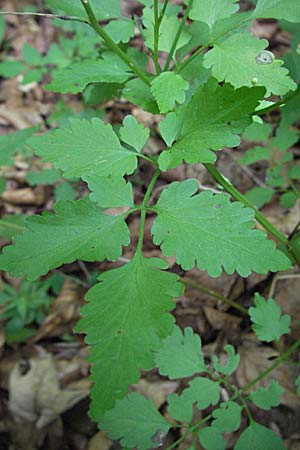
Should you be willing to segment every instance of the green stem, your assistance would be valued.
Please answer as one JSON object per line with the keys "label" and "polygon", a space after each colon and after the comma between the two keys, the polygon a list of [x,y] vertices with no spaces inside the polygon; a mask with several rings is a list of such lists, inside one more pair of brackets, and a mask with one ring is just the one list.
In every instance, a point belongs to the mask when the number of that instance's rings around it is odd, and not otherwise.
{"label": "green stem", "polygon": [[263,372],[252,381],[242,388],[242,392],[244,392],[248,390],[254,386],[257,383],[264,378],[275,369],[284,361],[288,359],[293,352],[298,348],[300,347],[300,337],[293,345],[274,362],[272,366],[271,366]]}
{"label": "green stem", "polygon": [[161,25],[161,23],[164,17],[166,11],[167,5],[168,7],[169,0],[165,0],[159,16],[158,23],[159,21],[159,25]]}
{"label": "green stem", "polygon": [[121,60],[141,79],[150,87],[150,82],[148,78],[144,73],[144,72],[139,69],[121,49],[111,38],[99,24],[93,11],[89,3],[89,0],[80,0],[89,18],[89,23],[92,28],[97,32],[107,45],[114,53],[118,55]]}
{"label": "green stem", "polygon": [[141,214],[140,225],[138,242],[136,250],[136,254],[141,254],[142,250],[143,243],[144,237],[145,225],[147,210],[147,205],[156,182],[161,172],[160,169],[157,168],[153,175],[144,197],[141,207]]}
{"label": "green stem", "polygon": [[174,54],[176,50],[177,46],[179,40],[183,30],[190,11],[192,7],[193,1],[194,0],[189,0],[189,2],[186,9],[177,32],[170,51],[168,56],[163,71],[167,71],[172,60]]}
{"label": "green stem", "polygon": [[278,242],[280,242],[286,246],[288,246],[288,238],[281,233],[278,229],[271,224],[268,220],[260,211],[256,209],[254,205],[231,184],[227,181],[223,175],[211,164],[205,163],[207,164],[203,164],[215,180],[218,183],[236,200],[242,202],[246,206],[254,210],[256,219]]}
{"label": "green stem", "polygon": [[160,75],[161,69],[158,60],[159,37],[159,31],[160,27],[159,16],[158,4],[158,0],[154,0],[154,46],[153,59],[155,66],[157,76],[159,73]]}
{"label": "green stem", "polygon": [[251,114],[252,116],[257,115],[261,115],[269,113],[279,108],[284,105],[299,94],[300,90],[300,86],[298,86],[298,88],[294,91],[291,93],[286,94],[282,99],[276,102],[271,105],[253,112]]}
{"label": "green stem", "polygon": [[45,13],[25,12],[19,12],[1,11],[0,14],[1,15],[23,16],[32,16],[43,17],[47,18],[65,20],[76,21],[88,24],[90,23],[85,19],[80,18],[75,16],[71,16],[52,14]]}
{"label": "green stem", "polygon": [[192,289],[196,289],[214,298],[223,302],[236,309],[244,314],[248,315],[248,310],[234,301],[226,297],[225,297],[217,292],[205,287],[198,284],[184,277],[180,277],[179,280],[187,286],[191,287]]}

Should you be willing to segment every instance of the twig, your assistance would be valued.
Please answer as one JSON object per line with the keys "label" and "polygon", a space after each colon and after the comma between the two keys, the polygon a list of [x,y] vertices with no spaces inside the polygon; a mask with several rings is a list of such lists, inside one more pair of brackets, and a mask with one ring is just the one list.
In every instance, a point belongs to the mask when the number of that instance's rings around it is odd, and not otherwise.
{"label": "twig", "polygon": [[88,24],[90,23],[85,19],[74,16],[70,16],[54,14],[43,13],[29,12],[17,12],[5,11],[1,11],[0,14],[1,15],[23,16],[32,16],[49,18],[53,19],[57,19],[66,21],[70,20],[71,21],[76,21]]}

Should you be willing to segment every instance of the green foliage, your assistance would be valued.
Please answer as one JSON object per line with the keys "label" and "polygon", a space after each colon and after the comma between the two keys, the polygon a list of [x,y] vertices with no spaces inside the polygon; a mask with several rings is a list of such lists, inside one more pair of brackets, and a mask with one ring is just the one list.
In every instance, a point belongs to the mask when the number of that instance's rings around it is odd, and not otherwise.
{"label": "green foliage", "polygon": [[251,450],[285,450],[285,447],[280,439],[272,430],[253,421],[252,421],[247,429],[243,432],[238,441],[235,447],[235,450],[247,450],[251,447]]}
{"label": "green foliage", "polygon": [[[163,256],[173,256],[185,271],[195,266],[213,276],[236,272],[245,278],[253,272],[264,273],[289,269],[294,261],[300,264],[299,236],[297,229],[289,240],[249,203],[249,199],[258,207],[271,200],[280,198],[281,206],[290,207],[299,199],[300,170],[291,149],[299,139],[297,128],[300,122],[299,83],[300,76],[298,55],[300,10],[293,0],[258,0],[255,10],[237,14],[239,3],[234,0],[185,0],[187,10],[169,2],[139,1],[144,5],[142,17],[132,19],[120,18],[119,0],[95,1],[47,0],[46,5],[56,13],[80,17],[54,23],[61,28],[61,37],[52,44],[45,56],[27,44],[23,47],[21,61],[10,59],[0,62],[0,77],[23,76],[23,84],[40,81],[50,72],[51,82],[45,87],[52,92],[81,94],[88,108],[76,114],[61,101],[47,120],[47,125],[60,127],[41,136],[31,137],[35,129],[22,130],[0,138],[0,164],[12,166],[14,154],[23,152],[29,145],[42,160],[53,164],[54,169],[28,173],[25,180],[31,185],[55,183],[54,195],[58,201],[53,210],[27,219],[3,217],[0,222],[0,234],[7,239],[13,237],[13,245],[6,246],[0,258],[0,267],[16,276],[26,276],[30,281],[63,264],[75,261],[115,261],[122,255],[122,247],[130,243],[130,233],[125,219],[133,213],[140,212],[140,227],[137,246],[132,259],[125,265],[101,274],[98,283],[88,291],[77,331],[86,334],[92,368],[91,417],[127,448],[147,449],[162,445],[166,433],[177,422],[182,422],[188,433],[193,433],[194,445],[214,450],[226,448],[227,434],[239,429],[245,410],[251,422],[235,445],[235,450],[273,450],[285,448],[276,434],[255,422],[246,404],[251,401],[259,408],[268,409],[279,404],[282,390],[276,381],[249,393],[249,387],[254,386],[269,373],[269,369],[248,385],[237,388],[231,382],[231,377],[238,368],[240,356],[229,342],[219,354],[203,357],[201,338],[189,328],[179,331],[170,312],[175,306],[173,299],[181,295],[183,290],[176,275],[166,271],[168,265],[164,260],[147,258],[142,252],[147,212],[156,214],[152,228],[154,244],[161,246]],[[267,162],[265,184],[246,193],[246,200],[212,165],[217,157],[215,152],[227,147],[238,147],[243,132],[245,139],[254,143],[239,161],[243,164],[252,164],[263,160]],[[171,379],[195,377],[184,381],[186,388],[167,397],[168,420],[149,401],[135,392],[126,396],[128,385],[138,382],[140,371],[155,368]],[[190,164],[203,163],[219,184],[238,201],[231,201],[226,194],[199,193],[197,180],[171,183],[161,194],[156,204],[151,203],[154,186],[161,172],[179,166],[183,162]],[[105,110],[96,106],[114,97],[125,99],[150,113],[165,115],[154,120],[167,147],[156,151],[147,144],[150,134],[155,136],[156,128],[147,129],[130,114],[114,128],[103,121]],[[270,342],[289,332],[290,317],[283,314],[273,299],[266,300],[258,294],[249,312],[254,331],[260,340]],[[291,51],[279,60],[268,49],[268,42],[254,37],[250,32],[252,19],[262,17],[288,20],[282,26],[294,34]],[[11,299],[4,301],[5,314],[19,314],[19,325],[14,324],[9,332],[28,329],[27,314],[31,307],[5,287]],[[132,185],[143,172],[154,173],[141,203],[134,203]],[[279,105],[281,113],[277,129],[257,117]],[[73,200],[82,195],[73,188],[80,178],[90,189],[89,198]],[[141,50],[131,47],[130,41],[138,27],[144,39]],[[254,229],[256,218],[282,247],[281,252],[261,230]],[[271,368],[286,360],[300,344],[296,342]],[[196,422],[196,409],[201,410],[202,421]],[[135,174],[140,158],[145,166]],[[270,101],[269,94],[285,97]],[[43,304],[47,303],[41,292],[37,297]],[[39,322],[40,317],[30,315],[32,322]],[[13,316],[6,315],[6,328]],[[0,42],[4,33],[0,25]],[[165,57],[165,68],[159,66]]]}
{"label": "green foliage", "polygon": [[173,72],[164,72],[154,79],[151,84],[152,84],[151,91],[158,104],[161,113],[166,113],[174,108],[176,102],[181,103],[185,102],[185,91],[187,91],[189,87],[188,82],[183,79],[180,75],[177,75]]}
{"label": "green foliage", "polygon": [[277,304],[272,298],[266,301],[260,294],[256,293],[254,301],[255,305],[249,309],[249,314],[253,325],[252,327],[259,340],[269,342],[274,341],[278,341],[281,336],[290,332],[290,316],[286,314],[282,316],[280,307]]}
{"label": "green foliage", "polygon": [[[223,194],[214,195],[209,191],[194,195],[198,189],[198,184],[196,180],[187,180],[182,183],[175,182],[163,191],[158,202],[154,208],[157,216],[152,228],[155,243],[161,246],[162,252],[167,256],[176,255],[176,260],[185,270],[192,269],[196,263],[199,268],[204,269],[212,276],[219,276],[223,269],[230,274],[236,270],[241,276],[248,276],[252,269],[258,273],[265,273],[270,270],[274,271],[287,269],[290,264],[288,260],[282,253],[275,249],[271,241],[266,240],[264,233],[253,229],[254,212],[237,202],[231,203],[228,196]],[[231,221],[234,215],[235,221]]]}
{"label": "green foliage", "polygon": [[176,275],[161,271],[168,266],[162,260],[145,258],[137,255],[131,262],[124,266],[102,274],[97,285],[92,288],[86,296],[87,304],[82,310],[83,317],[76,327],[76,332],[87,332],[86,343],[92,346],[90,360],[93,364],[92,369],[92,379],[94,383],[91,395],[93,401],[90,412],[94,420],[98,420],[103,413],[113,407],[116,400],[125,396],[129,384],[137,383],[139,376],[139,369],[150,370],[154,365],[154,351],[159,348],[161,338],[168,336],[172,331],[174,318],[167,312],[174,308],[172,298],[180,295],[182,291],[182,285],[178,283]]}
{"label": "green foliage", "polygon": [[26,221],[26,232],[14,237],[14,245],[5,248],[0,258],[1,267],[16,276],[25,276],[30,280],[34,280],[38,277],[45,274],[52,269],[79,259],[86,261],[100,261],[104,259],[115,260],[121,255],[122,245],[129,245],[129,230],[122,216],[109,216],[100,212],[94,205],[84,199],[77,202],[60,202],[55,205],[54,214],[45,211],[42,216],[29,217]]}
{"label": "green foliage", "polygon": [[250,116],[248,119],[247,114],[254,110],[258,104],[259,99],[264,95],[264,88],[242,88],[236,90],[228,84],[222,87],[219,86],[215,80],[211,79],[208,83],[198,89],[188,104],[185,109],[181,110],[179,134],[173,139],[177,141],[168,150],[163,152],[159,158],[159,165],[162,170],[175,167],[181,164],[183,160],[190,164],[199,162],[210,163],[216,161],[216,156],[211,150],[219,150],[224,147],[234,147],[239,145],[241,139],[236,135],[243,131],[250,122]]}
{"label": "green foliage", "polygon": [[157,447],[159,443],[155,444],[155,436],[158,430],[166,435],[170,427],[170,425],[156,409],[151,401],[143,397],[136,393],[130,393],[127,398],[117,401],[115,409],[106,413],[102,418],[100,422],[100,427],[109,430],[109,436],[113,439],[121,439],[121,444],[126,447],[135,448],[139,450],[145,450]]}
{"label": "green foliage", "polygon": [[25,280],[21,284],[19,289],[15,289],[5,282],[0,293],[0,308],[1,306],[0,320],[5,321],[4,332],[6,342],[9,344],[26,341],[30,337],[34,335],[36,331],[31,325],[35,323],[40,324],[44,319],[53,299],[48,293],[49,283],[45,282],[41,283],[31,283]]}
{"label": "green foliage", "polygon": [[250,396],[251,400],[255,403],[255,405],[264,410],[268,410],[272,407],[278,406],[281,400],[281,396],[284,391],[276,380],[272,380],[267,388],[261,387],[251,393]]}
{"label": "green foliage", "polygon": [[[156,355],[155,359],[162,375],[166,375],[171,379],[181,378],[191,376],[198,372],[206,372],[201,346],[201,340],[198,335],[194,334],[191,328],[186,328],[183,335],[179,327],[174,327],[173,334],[164,340],[162,346]],[[174,352],[176,352],[176,360],[174,360]]]}

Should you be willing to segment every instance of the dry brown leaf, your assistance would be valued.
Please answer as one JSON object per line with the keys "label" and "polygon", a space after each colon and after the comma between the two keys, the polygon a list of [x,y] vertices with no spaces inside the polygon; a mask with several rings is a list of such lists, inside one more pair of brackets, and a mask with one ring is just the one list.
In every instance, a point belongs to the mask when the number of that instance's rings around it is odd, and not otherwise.
{"label": "dry brown leaf", "polygon": [[43,186],[38,186],[33,189],[29,188],[25,188],[13,190],[9,190],[4,192],[1,197],[3,201],[10,203],[14,205],[34,205],[39,206],[43,204],[45,200],[45,190]]}
{"label": "dry brown leaf", "polygon": [[153,402],[158,409],[166,402],[167,397],[171,394],[176,391],[179,386],[179,382],[165,381],[161,381],[157,380],[157,381],[150,382],[142,378],[138,384],[132,386],[129,390],[137,392],[153,401]]}
{"label": "dry brown leaf", "polygon": [[208,306],[204,306],[203,308],[207,319],[210,324],[214,329],[219,330],[224,330],[229,329],[232,331],[233,329],[237,330],[242,318],[230,314],[216,309]]}

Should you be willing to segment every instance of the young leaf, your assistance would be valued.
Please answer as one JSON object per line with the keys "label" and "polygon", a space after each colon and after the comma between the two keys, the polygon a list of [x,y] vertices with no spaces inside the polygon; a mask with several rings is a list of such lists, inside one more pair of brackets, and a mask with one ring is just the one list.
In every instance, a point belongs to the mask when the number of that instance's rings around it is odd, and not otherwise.
{"label": "young leaf", "polygon": [[257,162],[260,161],[266,160],[267,161],[269,160],[271,151],[269,147],[264,147],[256,146],[246,151],[242,157],[238,160],[238,163],[241,164],[249,165]]}
{"label": "young leaf", "polygon": [[43,61],[43,57],[38,50],[32,47],[28,44],[26,43],[23,47],[22,51],[22,55],[24,60],[28,65],[33,66],[37,66],[41,65]]}
{"label": "young leaf", "polygon": [[219,429],[213,426],[209,426],[211,427],[206,427],[201,429],[198,433],[199,439],[201,444],[205,450],[225,450],[227,444],[225,440],[219,430]]}
{"label": "young leaf", "polygon": [[[188,377],[198,372],[205,372],[206,370],[202,350],[200,337],[196,334],[195,335],[190,327],[184,329],[184,335],[181,331],[177,325],[174,329],[173,334],[164,340],[161,347],[155,357],[156,363],[159,368],[160,375],[166,375],[171,379]],[[176,358],[173,357],[176,353]]]}
{"label": "young leaf", "polygon": [[168,408],[167,410],[169,415],[174,419],[181,422],[186,423],[190,423],[193,416],[193,412],[192,405],[189,398],[187,398],[185,394],[186,390],[179,396],[178,394],[174,393],[168,396]]}
{"label": "young leaf", "polygon": [[90,121],[83,119],[71,119],[69,127],[55,130],[42,136],[34,137],[27,142],[43,160],[54,164],[56,168],[61,169],[66,177],[80,177],[87,182],[93,193],[92,199],[102,207],[123,206],[131,206],[132,202],[131,184],[125,188],[125,182],[123,176],[131,173],[135,170],[137,163],[136,153],[121,146],[119,140],[113,131],[111,125],[105,125],[102,120],[95,118]]}
{"label": "young leaf", "polygon": [[281,336],[290,332],[290,316],[286,314],[281,317],[281,309],[271,297],[267,302],[260,294],[256,293],[255,295],[254,302],[255,306],[249,309],[249,314],[253,324],[252,327],[258,339],[265,342],[277,341]]}
{"label": "young leaf", "polygon": [[160,346],[160,338],[165,338],[173,331],[173,317],[167,312],[175,306],[171,299],[180,295],[182,291],[182,285],[178,283],[175,275],[161,271],[160,268],[166,268],[166,264],[162,260],[152,259],[148,260],[138,255],[129,263],[123,267],[106,272],[99,278],[100,282],[89,291],[86,298],[88,302],[82,309],[83,318],[76,327],[76,332],[83,332],[87,334],[86,341],[91,347],[90,361],[93,363],[91,380],[93,381],[91,415],[96,421],[103,413],[113,407],[116,400],[122,398],[125,394],[129,385],[137,382],[139,378],[139,369],[148,370],[154,366],[154,353]]}
{"label": "young leaf", "polygon": [[[112,18],[116,18],[120,16],[120,0],[89,0],[90,5],[96,16],[98,20],[107,20]],[[47,5],[54,10],[58,10],[63,11],[67,14],[73,16],[81,17],[87,19],[86,13],[80,1],[68,0],[46,0]]]}
{"label": "young leaf", "polygon": [[54,72],[54,78],[51,83],[45,86],[49,91],[55,92],[76,94],[83,91],[88,84],[97,82],[102,83],[123,83],[127,81],[130,75],[130,71],[127,65],[111,52],[106,52],[101,59],[97,60],[87,59],[80,62],[76,62],[65,68]]}
{"label": "young leaf", "polygon": [[272,132],[272,127],[269,123],[253,121],[253,123],[246,129],[244,135],[243,133],[243,138],[248,140],[249,141],[255,141],[268,142],[270,136]]}
{"label": "young leaf", "polygon": [[221,432],[228,433],[239,429],[241,421],[241,415],[242,409],[240,405],[232,401],[224,402],[220,405],[220,408],[214,410],[212,414],[215,419],[212,423],[213,427],[215,427]]}
{"label": "young leaf", "polygon": [[23,129],[16,132],[7,134],[0,137],[0,165],[8,166],[13,165],[13,159],[14,154],[23,149],[26,143],[35,131],[36,132],[38,127],[32,127],[30,128]]}
{"label": "young leaf", "polygon": [[123,126],[120,130],[120,134],[122,141],[134,148],[139,153],[145,145],[150,135],[150,130],[142,125],[144,124],[139,124],[135,117],[131,115],[125,117],[123,122]]}
{"label": "young leaf", "polygon": [[0,258],[0,267],[17,277],[24,276],[29,280],[33,280],[49,271],[66,263],[70,263],[78,259],[86,261],[101,261],[105,259],[116,260],[121,254],[123,245],[128,245],[130,241],[129,230],[122,216],[109,216],[102,213],[88,201],[82,200],[76,202],[69,201],[57,203],[54,208],[54,214],[45,211],[42,216],[29,217],[26,221],[27,230],[14,238],[14,245],[5,247]]}
{"label": "young leaf", "polygon": [[159,158],[159,165],[162,170],[175,167],[181,164],[183,160],[190,164],[194,164],[200,162],[210,163],[215,161],[216,157],[212,150],[219,150],[224,147],[234,147],[239,145],[241,139],[236,135],[251,123],[251,118],[246,116],[257,107],[260,98],[264,96],[265,89],[261,88],[247,88],[235,89],[229,85],[219,87],[217,81],[212,79],[207,83],[198,89],[187,106],[182,112],[182,116],[183,125],[178,140],[169,150],[162,152]]}
{"label": "young leaf", "polygon": [[180,118],[175,112],[171,112],[165,116],[164,120],[159,123],[159,130],[163,139],[169,148],[177,138],[180,132],[182,125]]}
{"label": "young leaf", "polygon": [[250,393],[250,398],[255,404],[255,405],[264,410],[268,410],[279,405],[281,401],[281,396],[284,391],[276,380],[271,380],[267,388],[261,387],[254,391]]}
{"label": "young leaf", "polygon": [[153,208],[158,215],[152,227],[152,232],[155,244],[160,245],[163,253],[167,256],[176,255],[176,261],[186,270],[192,269],[196,263],[200,270],[206,270],[212,277],[220,276],[223,267],[226,273],[232,274],[235,270],[242,276],[246,277],[253,271],[261,274],[270,271],[287,270],[290,266],[290,261],[283,253],[274,248],[274,243],[267,239],[262,231],[254,229],[254,212],[238,202],[231,203],[228,196],[224,194],[215,195],[208,191],[195,195],[198,189],[198,181],[191,179],[181,183],[177,182],[171,184],[163,191],[157,204]]}
{"label": "young leaf", "polygon": [[9,60],[0,63],[0,76],[2,77],[9,78],[14,77],[26,70],[26,66],[22,63],[18,61],[13,60]]}
{"label": "young leaf", "polygon": [[212,50],[205,54],[204,59],[204,67],[212,69],[212,75],[220,82],[225,81],[236,87],[246,86],[250,87],[254,85],[266,87],[267,95],[273,94],[276,95],[283,95],[289,91],[296,89],[296,85],[292,79],[288,76],[288,70],[282,66],[283,61],[274,59],[272,53],[265,50],[268,45],[268,41],[255,38],[251,33],[236,33],[225,40],[216,44]]}
{"label": "young leaf", "polygon": [[294,22],[295,23],[300,22],[300,5],[297,1],[293,0],[258,0],[256,7],[253,13],[253,18],[265,18],[284,19],[290,22]]}
{"label": "young leaf", "polygon": [[106,430],[111,439],[121,439],[122,446],[144,450],[157,447],[160,443],[155,443],[155,435],[159,431],[166,435],[171,426],[158,411],[152,402],[137,393],[133,392],[123,399],[116,402],[115,407],[110,411],[106,412],[100,420],[100,424],[101,429]]}
{"label": "young leaf", "polygon": [[120,20],[115,20],[110,22],[104,27],[106,31],[114,42],[119,43],[121,42],[126,43],[134,36],[134,22],[131,20],[122,20],[118,19]]}
{"label": "young leaf", "polygon": [[220,396],[220,388],[219,384],[207,378],[197,377],[189,383],[190,387],[185,390],[184,393],[185,398],[189,401],[191,405],[195,403],[200,410],[205,409],[210,405],[214,405],[218,403]]}
{"label": "young leaf", "polygon": [[189,87],[189,83],[183,79],[180,75],[178,75],[173,72],[163,72],[152,81],[151,91],[156,100],[159,107],[161,113],[166,113],[174,108],[176,102],[181,103],[185,102],[185,91],[187,91]]}
{"label": "young leaf", "polygon": [[239,354],[235,354],[235,351],[234,347],[230,345],[226,345],[224,348],[228,354],[228,358],[227,362],[225,366],[221,364],[220,363],[217,356],[213,354],[213,365],[215,370],[219,372],[228,376],[235,372],[238,367],[240,359],[240,358]]}
{"label": "young leaf", "polygon": [[263,426],[254,421],[252,421],[248,428],[242,433],[239,439],[234,448],[234,450],[285,450],[286,448],[283,443],[281,439],[270,429]]}
{"label": "young leaf", "polygon": [[39,172],[35,171],[29,172],[27,173],[26,178],[27,182],[32,186],[39,185],[37,184],[44,185],[51,185],[55,183],[61,178],[61,174],[59,170],[53,169],[46,169],[44,170]]}
{"label": "young leaf", "polygon": [[293,191],[290,191],[286,192],[280,196],[280,205],[285,208],[292,208],[295,204],[298,198],[298,196]]}
{"label": "young leaf", "polygon": [[244,195],[248,201],[249,200],[256,208],[260,208],[271,201],[274,194],[274,192],[272,189],[261,187],[254,187],[245,193]]}
{"label": "young leaf", "polygon": [[[239,6],[236,4],[238,0],[194,0],[192,9],[191,10],[189,16],[192,20],[203,22],[209,25],[210,28],[219,20],[229,17],[239,10]],[[187,3],[187,0],[184,1]]]}

